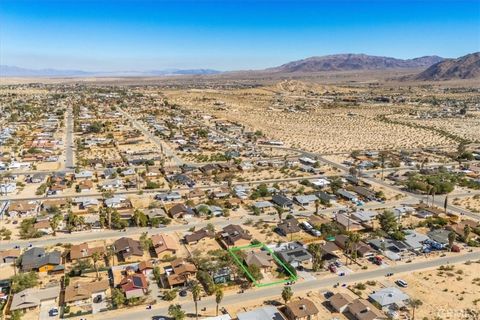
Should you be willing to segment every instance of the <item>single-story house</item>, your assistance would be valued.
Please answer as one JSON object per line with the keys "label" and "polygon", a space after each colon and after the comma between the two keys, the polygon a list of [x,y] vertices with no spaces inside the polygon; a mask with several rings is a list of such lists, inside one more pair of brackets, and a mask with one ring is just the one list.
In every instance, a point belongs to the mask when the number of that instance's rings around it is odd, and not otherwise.
{"label": "single-story house", "polygon": [[313,203],[319,199],[314,195],[297,195],[299,196],[294,196],[294,201],[300,205],[303,206],[307,206]]}
{"label": "single-story house", "polygon": [[58,298],[60,293],[60,286],[52,286],[54,287],[43,288],[45,289],[32,288],[26,289],[18,293],[14,294],[10,308],[10,311],[20,310],[27,309],[35,309],[43,303],[48,302],[58,302]]}
{"label": "single-story house", "polygon": [[311,300],[304,298],[299,299],[290,302],[285,305],[285,310],[284,312],[288,320],[310,320],[319,319],[318,314],[319,316],[319,310]]}
{"label": "single-story house", "polygon": [[156,235],[152,235],[151,239],[152,243],[152,244],[157,255],[157,257],[160,257],[166,254],[170,254],[172,255],[176,254],[177,251],[179,247],[175,240],[170,236],[166,234],[158,234]]}
{"label": "single-story house", "polygon": [[195,215],[194,210],[184,204],[176,204],[168,210],[169,215],[173,218],[183,218],[187,219],[194,216]]}
{"label": "single-story house", "polygon": [[33,247],[24,253],[21,258],[21,270],[24,272],[32,271],[32,270],[40,272],[63,272],[64,268],[61,264],[62,259],[61,256],[61,252],[57,251],[46,253],[44,248],[37,247]]}
{"label": "single-story house", "polygon": [[296,243],[291,243],[285,249],[275,252],[283,261],[285,261],[294,267],[296,267],[310,263],[312,260],[312,255],[308,251],[308,250],[301,245]]}
{"label": "single-story house", "polygon": [[348,305],[347,310],[356,320],[374,320],[387,319],[388,317],[371,303],[364,299],[357,299]]}
{"label": "single-story house", "polygon": [[231,224],[224,227],[221,232],[217,233],[219,237],[227,247],[234,246],[241,246],[248,245],[252,239],[252,236],[244,229],[239,225],[235,225]]}
{"label": "single-story house", "polygon": [[448,237],[450,232],[449,230],[443,229],[434,229],[436,230],[429,231],[427,234],[430,239],[434,241],[444,245],[448,245],[449,243]]}
{"label": "single-story house", "polygon": [[281,223],[280,222],[277,226],[275,230],[280,234],[284,236],[286,236],[290,234],[296,233],[301,231],[298,220],[294,218],[284,219]]}
{"label": "single-story house", "polygon": [[205,238],[213,238],[215,237],[215,233],[211,231],[206,228],[202,228],[190,234],[184,236],[184,240],[187,244],[196,243]]}
{"label": "single-story house", "polygon": [[20,249],[7,249],[9,250],[0,251],[0,263],[13,263],[20,257],[21,253]]}
{"label": "single-story house", "polygon": [[134,259],[143,257],[144,251],[142,246],[140,242],[127,237],[123,237],[118,239],[114,242],[114,248],[116,255],[122,259],[120,260],[126,261],[130,261]]}
{"label": "single-story house", "polygon": [[369,300],[375,302],[383,308],[393,306],[400,308],[405,305],[405,303],[410,297],[402,291],[396,287],[389,287],[387,288],[383,288],[369,295]]}
{"label": "single-story house", "polygon": [[108,279],[103,279],[105,280],[90,282],[76,282],[71,284],[65,288],[65,293],[64,300],[67,305],[74,306],[81,306],[88,309],[92,309],[91,308],[92,299],[94,295],[99,295],[106,296],[107,291],[110,287]]}
{"label": "single-story house", "polygon": [[283,195],[279,194],[276,194],[272,196],[272,202],[276,205],[280,207],[285,209],[289,209],[293,207],[293,201]]}
{"label": "single-story house", "polygon": [[167,283],[169,287],[182,286],[186,284],[190,279],[195,277],[197,269],[194,265],[180,258],[179,258],[171,262],[171,266],[168,270],[166,280],[167,278]]}
{"label": "single-story house", "polygon": [[243,312],[237,313],[237,316],[238,320],[286,320],[286,319],[282,314],[276,307],[272,306],[264,306],[247,312]]}
{"label": "single-story house", "polygon": [[127,299],[134,298],[142,297],[147,294],[148,290],[148,281],[143,273],[137,273],[131,268],[127,268],[125,277],[121,280],[119,285],[122,291],[125,295]]}
{"label": "single-story house", "polygon": [[348,305],[354,301],[354,298],[347,294],[341,293],[337,293],[335,294],[329,298],[329,303],[332,308],[337,312],[342,313],[347,309]]}
{"label": "single-story house", "polygon": [[96,253],[102,257],[104,256],[106,252],[105,247],[102,246],[89,248],[88,242],[76,245],[72,245],[70,249],[70,259],[72,260],[76,260],[88,258],[92,257],[93,254]]}
{"label": "single-story house", "polygon": [[261,270],[265,271],[269,271],[277,265],[274,263],[274,259],[270,253],[263,251],[250,251],[252,252],[248,252],[245,258],[245,264],[248,266],[254,265],[256,266]]}

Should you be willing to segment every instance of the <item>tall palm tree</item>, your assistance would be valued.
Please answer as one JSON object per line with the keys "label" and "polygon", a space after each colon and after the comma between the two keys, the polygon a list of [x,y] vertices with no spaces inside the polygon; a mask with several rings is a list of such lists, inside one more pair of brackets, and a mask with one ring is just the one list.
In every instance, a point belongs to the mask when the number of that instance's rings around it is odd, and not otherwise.
{"label": "tall palm tree", "polygon": [[381,170],[382,168],[381,173],[381,179],[384,180],[384,176],[385,162],[385,156],[386,156],[384,152],[380,152]]}
{"label": "tall palm tree", "polygon": [[56,232],[63,217],[61,214],[57,213],[50,219],[49,223],[51,228],[53,232],[53,236],[56,236]]}
{"label": "tall palm tree", "polygon": [[345,261],[345,265],[348,265],[348,261],[349,257],[348,259],[349,252],[351,252],[352,244],[349,237],[345,241],[345,256],[346,260]]}
{"label": "tall palm tree", "polygon": [[98,262],[101,258],[100,254],[98,252],[94,252],[91,257],[96,274],[96,278],[97,280],[99,279],[98,264],[97,264]]}
{"label": "tall palm tree", "polygon": [[198,320],[198,302],[200,298],[201,289],[198,283],[195,282],[192,287],[192,295],[195,306],[195,311],[196,319]]}
{"label": "tall palm tree", "polygon": [[449,248],[451,249],[453,246],[456,236],[455,232],[451,231],[450,232],[448,235]]}
{"label": "tall palm tree", "polygon": [[416,308],[417,308],[424,304],[423,303],[421,300],[417,299],[409,299],[408,301],[407,299],[407,304],[411,307],[413,312],[412,315],[412,320],[416,319],[415,318],[415,312]]}
{"label": "tall palm tree", "polygon": [[282,207],[278,206],[275,207],[275,208],[277,212],[280,222],[282,221],[282,217],[284,210]]}
{"label": "tall palm tree", "polygon": [[219,310],[219,305],[223,299],[224,295],[223,291],[221,287],[217,287],[215,292],[216,310],[216,316],[218,316]]}
{"label": "tall palm tree", "polygon": [[318,215],[319,213],[319,209],[320,201],[321,200],[317,199],[315,201],[315,214]]}
{"label": "tall palm tree", "polygon": [[464,241],[467,242],[468,242],[470,235],[471,231],[471,227],[469,225],[465,225],[463,232],[464,230]]}
{"label": "tall palm tree", "polygon": [[352,245],[350,255],[354,257],[354,259],[352,260],[356,261],[357,250],[357,246],[360,241],[360,235],[357,233],[350,233],[348,236],[350,244]]}
{"label": "tall palm tree", "polygon": [[114,266],[115,264],[115,251],[113,247],[114,246],[108,246],[106,252],[107,259],[110,265],[110,258],[112,258],[112,261],[111,266]]}

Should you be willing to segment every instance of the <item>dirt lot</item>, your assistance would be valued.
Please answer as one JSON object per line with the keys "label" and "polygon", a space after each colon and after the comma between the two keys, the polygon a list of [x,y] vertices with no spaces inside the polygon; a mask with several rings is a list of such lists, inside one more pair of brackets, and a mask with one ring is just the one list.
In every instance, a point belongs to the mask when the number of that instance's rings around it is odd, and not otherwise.
{"label": "dirt lot", "polygon": [[462,319],[458,315],[463,313],[467,308],[475,308],[480,311],[480,263],[476,262],[470,264],[456,265],[450,270],[435,270],[420,272],[415,272],[401,277],[408,283],[408,288],[403,290],[411,296],[421,300],[424,304],[415,312],[419,319],[426,317],[430,319],[442,318],[440,319]]}
{"label": "dirt lot", "polygon": [[480,195],[476,195],[472,197],[467,197],[460,199],[455,199],[453,203],[464,208],[473,212],[480,212]]}

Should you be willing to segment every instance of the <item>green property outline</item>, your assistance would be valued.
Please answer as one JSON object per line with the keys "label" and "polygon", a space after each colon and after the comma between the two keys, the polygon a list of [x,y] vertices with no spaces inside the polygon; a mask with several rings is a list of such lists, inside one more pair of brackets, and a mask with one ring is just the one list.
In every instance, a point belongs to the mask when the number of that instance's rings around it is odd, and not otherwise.
{"label": "green property outline", "polygon": [[[246,245],[248,246],[235,247],[229,248],[228,251],[233,258],[237,265],[240,266],[247,276],[253,283],[255,287],[263,287],[287,283],[285,282],[296,281],[298,278],[298,276],[292,273],[290,269],[276,256],[275,252],[263,243],[261,242],[257,244]],[[275,260],[280,266],[284,268],[290,276],[288,279],[273,282],[265,283],[260,283],[254,278],[235,253],[237,251],[239,251],[250,248],[261,248],[266,250],[273,256]]]}

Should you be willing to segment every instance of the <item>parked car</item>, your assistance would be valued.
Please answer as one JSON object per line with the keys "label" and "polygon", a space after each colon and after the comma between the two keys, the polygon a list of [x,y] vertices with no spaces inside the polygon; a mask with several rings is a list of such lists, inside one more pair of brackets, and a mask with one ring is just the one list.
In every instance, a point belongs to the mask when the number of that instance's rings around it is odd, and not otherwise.
{"label": "parked car", "polygon": [[59,312],[57,308],[53,308],[49,310],[49,316],[53,317],[58,315],[59,313]]}
{"label": "parked car", "polygon": [[188,296],[187,295],[187,291],[186,290],[182,290],[179,292],[179,296],[184,297]]}
{"label": "parked car", "polygon": [[308,222],[305,221],[300,224],[303,229],[308,230],[312,230],[313,228],[313,226]]}
{"label": "parked car", "polygon": [[407,282],[401,279],[398,279],[395,283],[399,286],[405,288],[408,286]]}
{"label": "parked car", "polygon": [[100,303],[102,300],[103,299],[102,295],[97,295],[93,300],[94,303]]}
{"label": "parked car", "polygon": [[328,268],[332,273],[336,273],[337,269],[335,265],[334,264],[330,264]]}

